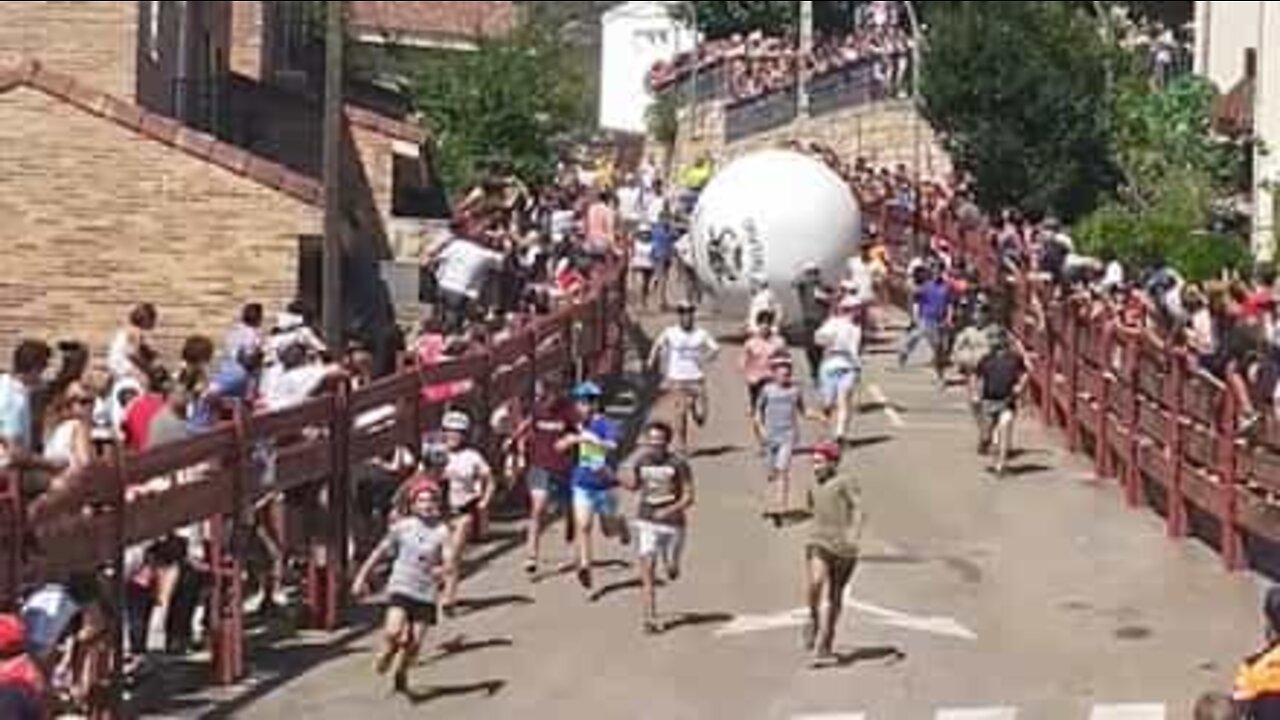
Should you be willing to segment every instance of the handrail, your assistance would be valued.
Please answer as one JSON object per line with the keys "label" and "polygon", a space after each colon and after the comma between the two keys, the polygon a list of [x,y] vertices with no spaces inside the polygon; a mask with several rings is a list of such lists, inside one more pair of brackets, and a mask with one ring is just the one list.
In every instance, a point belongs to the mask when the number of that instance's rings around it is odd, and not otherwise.
{"label": "handrail", "polygon": [[[601,270],[584,301],[515,331],[498,344],[434,367],[406,367],[396,375],[351,392],[346,386],[289,410],[250,416],[238,411],[235,419],[198,436],[135,455],[117,451],[111,460],[96,461],[75,476],[69,491],[40,499],[30,510],[24,505],[17,476],[0,472],[0,609],[12,606],[25,586],[64,579],[73,572],[93,572],[114,562],[120,568],[126,547],[158,538],[200,521],[211,526],[209,548],[215,578],[212,620],[215,674],[222,683],[235,682],[244,672],[239,559],[228,540],[240,536],[235,530],[265,493],[307,487],[326,488],[323,511],[327,547],[338,560],[309,574],[308,605],[316,624],[330,629],[336,624],[342,586],[349,511],[344,503],[331,498],[351,498],[350,465],[383,454],[401,444],[414,444],[449,402],[428,400],[423,391],[430,385],[461,380],[473,380],[477,390],[465,398],[470,408],[484,412],[529,394],[534,379],[582,366],[592,373],[617,370],[625,311],[625,265],[613,262]],[[391,406],[396,410],[371,428],[359,427],[361,416]],[[562,341],[580,324],[586,341],[567,345]]]}

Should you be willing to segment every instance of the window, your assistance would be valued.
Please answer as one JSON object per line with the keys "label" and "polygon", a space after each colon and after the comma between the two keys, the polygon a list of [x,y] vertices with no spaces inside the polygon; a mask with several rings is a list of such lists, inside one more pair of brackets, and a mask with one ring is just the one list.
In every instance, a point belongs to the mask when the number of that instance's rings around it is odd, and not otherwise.
{"label": "window", "polygon": [[392,215],[396,217],[415,218],[447,217],[440,188],[433,184],[428,164],[421,156],[404,154],[398,152],[393,155],[393,172]]}
{"label": "window", "polygon": [[150,0],[147,4],[147,28],[146,45],[148,56],[152,62],[158,62],[160,58],[160,28],[162,5],[161,0]]}

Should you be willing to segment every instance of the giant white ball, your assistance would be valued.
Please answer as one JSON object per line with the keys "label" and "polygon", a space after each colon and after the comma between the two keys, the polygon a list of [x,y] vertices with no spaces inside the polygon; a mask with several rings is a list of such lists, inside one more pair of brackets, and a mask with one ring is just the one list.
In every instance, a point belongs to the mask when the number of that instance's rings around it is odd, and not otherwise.
{"label": "giant white ball", "polygon": [[720,312],[746,314],[755,280],[767,283],[792,319],[796,318],[797,302],[791,286],[809,261],[817,264],[829,282],[842,275],[861,238],[860,209],[848,185],[824,163],[806,155],[785,150],[764,150],[740,157],[719,171],[702,192],[692,220],[691,245],[697,272]]}

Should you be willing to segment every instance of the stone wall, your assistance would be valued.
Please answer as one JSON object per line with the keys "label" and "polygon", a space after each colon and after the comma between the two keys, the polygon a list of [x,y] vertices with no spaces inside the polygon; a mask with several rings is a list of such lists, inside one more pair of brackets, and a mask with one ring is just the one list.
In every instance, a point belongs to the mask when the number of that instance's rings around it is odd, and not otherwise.
{"label": "stone wall", "polygon": [[917,114],[909,101],[889,101],[834,112],[817,117],[798,120],[782,127],[727,144],[724,131],[724,108],[718,104],[706,104],[694,112],[686,108],[680,113],[680,131],[671,165],[677,169],[690,163],[701,154],[709,152],[722,163],[742,154],[795,141],[820,142],[833,148],[851,162],[858,157],[864,157],[878,165],[904,165],[913,169],[918,156],[922,177],[944,176],[952,170],[950,160],[938,143],[928,123]]}

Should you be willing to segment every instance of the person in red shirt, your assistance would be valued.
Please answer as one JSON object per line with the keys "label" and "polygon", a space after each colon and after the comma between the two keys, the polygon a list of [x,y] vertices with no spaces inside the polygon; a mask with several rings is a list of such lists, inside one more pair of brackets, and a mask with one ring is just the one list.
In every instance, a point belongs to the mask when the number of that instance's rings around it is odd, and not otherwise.
{"label": "person in red shirt", "polygon": [[[553,505],[566,508],[569,491],[569,478],[573,465],[573,455],[558,448],[559,443],[576,428],[580,420],[575,403],[568,398],[559,380],[550,378],[541,383],[532,413],[517,430],[514,436],[523,442],[528,467],[526,476],[531,498],[530,522],[528,527],[526,572],[531,576],[537,573],[542,535],[551,518],[549,513]],[[567,541],[572,542],[572,534],[567,534]]]}
{"label": "person in red shirt", "polygon": [[46,700],[48,692],[47,681],[37,662],[27,653],[25,625],[18,616],[5,614],[0,616],[0,709],[2,717],[23,720],[47,717]]}

